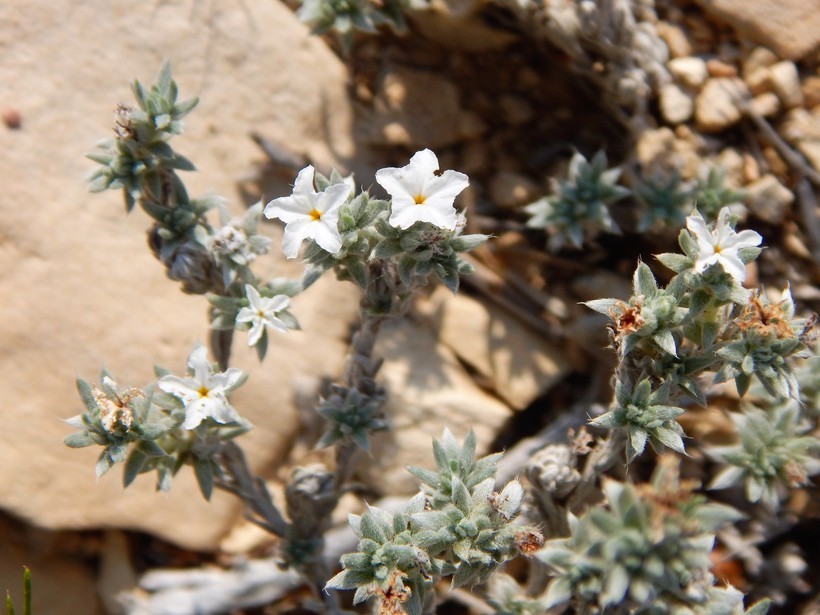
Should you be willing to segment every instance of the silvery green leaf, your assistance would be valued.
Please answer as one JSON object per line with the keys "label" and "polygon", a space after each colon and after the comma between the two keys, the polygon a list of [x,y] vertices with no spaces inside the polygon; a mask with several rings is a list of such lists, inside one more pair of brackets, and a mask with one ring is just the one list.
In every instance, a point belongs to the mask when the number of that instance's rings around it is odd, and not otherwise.
{"label": "silvery green leaf", "polygon": [[632,403],[637,406],[640,407],[646,406],[649,402],[651,393],[651,382],[647,379],[642,379],[634,389],[632,395]]}
{"label": "silvery green leaf", "polygon": [[646,431],[640,427],[630,424],[628,432],[627,454],[630,461],[637,457],[644,451],[648,435]]}
{"label": "silvery green leaf", "polygon": [[764,598],[755,603],[750,607],[744,611],[744,615],[766,615],[768,611],[772,601],[768,598]]}
{"label": "silvery green leaf", "polygon": [[325,585],[325,589],[353,589],[359,587],[355,583],[351,583],[347,580],[348,576],[348,570],[342,570],[341,572],[329,580]]}
{"label": "silvery green leaf", "polygon": [[468,467],[473,460],[476,452],[477,440],[474,430],[470,429],[462,444],[458,459],[460,463],[463,467]]}
{"label": "silvery green leaf", "polygon": [[412,466],[407,466],[406,470],[418,478],[421,482],[430,486],[436,489],[440,488],[439,474],[435,472],[421,468],[419,468]]}
{"label": "silvery green leaf", "polygon": [[674,406],[658,405],[654,405],[651,407],[655,418],[658,420],[667,421],[671,420],[684,413],[684,409]]}
{"label": "silvery green leaf", "polygon": [[76,429],[84,429],[86,425],[83,419],[83,415],[79,414],[64,420],[66,424]]}
{"label": "silvery green leaf", "polygon": [[361,603],[368,599],[371,595],[371,592],[369,586],[361,586],[356,589],[353,599],[353,604],[356,605]]}
{"label": "silvery green leaf", "polygon": [[700,290],[696,290],[690,295],[689,312],[689,318],[694,319],[703,312],[711,301],[711,297],[707,292]]}
{"label": "silvery green leaf", "polygon": [[356,285],[363,289],[367,287],[367,276],[365,266],[362,260],[355,256],[350,258],[346,259],[345,264],[347,272]]}
{"label": "silvery green leaf", "polygon": [[661,349],[672,356],[677,357],[677,347],[672,333],[667,328],[653,335],[652,338]]}
{"label": "silvery green leaf", "polygon": [[712,533],[729,524],[739,521],[745,517],[741,512],[731,507],[720,504],[705,504],[698,509],[697,518],[701,525],[704,531]]}
{"label": "silvery green leaf", "polygon": [[698,385],[696,381],[690,378],[682,377],[678,382],[678,384],[688,396],[700,406],[705,408],[707,406],[707,402],[705,394],[702,388]]}
{"label": "silvery green leaf", "polygon": [[370,538],[378,542],[384,542],[392,533],[393,515],[386,510],[366,504],[366,508],[367,512],[362,516],[362,531],[366,534],[365,526],[369,519],[377,526],[380,534],[384,535],[381,541],[365,534],[365,538]]}
{"label": "silvery green leaf", "polygon": [[691,259],[683,255],[672,253],[663,253],[656,255],[656,258],[665,266],[676,273],[681,273],[681,272],[692,268],[694,264]]}
{"label": "silvery green leaf", "polygon": [[751,502],[756,502],[760,500],[763,495],[766,486],[763,481],[752,477],[747,477],[745,484],[745,491],[747,500]]}
{"label": "silvery green leaf", "polygon": [[665,446],[681,454],[685,454],[685,451],[683,441],[680,435],[673,430],[665,427],[658,427],[652,431],[652,436]]}
{"label": "silvery green leaf", "polygon": [[616,411],[612,410],[592,419],[589,421],[591,425],[607,429],[613,429],[623,425],[620,415]]}
{"label": "silvery green leaf", "polygon": [[472,234],[468,235],[463,235],[452,238],[448,241],[448,245],[456,252],[464,252],[472,250],[485,242],[489,239],[489,235],[477,234]]}
{"label": "silvery green leaf", "polygon": [[123,486],[128,487],[135,479],[142,470],[149,458],[140,449],[135,447],[128,456],[124,465],[123,478]]}
{"label": "silvery green leaf", "polygon": [[[751,377],[744,374],[736,374],[735,379],[736,389],[739,396],[742,397],[747,393],[751,383]],[[766,381],[760,381],[763,383],[764,387],[768,389]],[[776,393],[774,397],[777,397]]]}
{"label": "silvery green leaf", "polygon": [[490,477],[480,482],[472,488],[472,498],[474,503],[486,503],[493,493],[495,481],[494,477]]}
{"label": "silvery green leaf", "polygon": [[411,515],[415,513],[420,513],[424,511],[427,500],[425,493],[420,491],[408,501],[404,511],[407,514]]}
{"label": "silvery green leaf", "polygon": [[466,515],[468,514],[471,508],[471,499],[469,491],[462,481],[460,480],[458,476],[454,476],[452,480],[452,501],[455,506]]}
{"label": "silvery green leaf", "polygon": [[696,241],[686,229],[682,229],[679,234],[678,237],[679,244],[685,255],[693,260],[699,255],[699,249]]}
{"label": "silvery green leaf", "polygon": [[95,416],[99,411],[99,410],[90,385],[82,379],[78,378],[76,380],[76,386],[80,396],[87,410]]}
{"label": "silvery green leaf", "polygon": [[362,516],[350,513],[348,516],[348,522],[351,527],[357,535],[357,536],[362,537],[361,526],[361,517]]}
{"label": "silvery green leaf", "polygon": [[654,295],[657,290],[657,284],[653,275],[649,267],[645,263],[640,262],[635,271],[633,277],[633,287],[635,295],[651,296]]}
{"label": "silvery green leaf", "polygon": [[631,396],[631,392],[629,388],[625,383],[620,380],[617,380],[615,386],[615,395],[616,401],[620,407],[625,407],[630,404],[632,400]]}
{"label": "silvery green leaf", "polygon": [[95,466],[95,474],[98,479],[111,469],[114,463],[111,459],[108,454],[108,449],[106,449],[99,456]]}
{"label": "silvery green leaf", "polygon": [[81,448],[96,444],[95,439],[86,431],[70,434],[64,438],[64,444],[69,447],[74,448]]}
{"label": "silvery green leaf", "polygon": [[422,615],[423,611],[421,597],[419,594],[418,590],[412,592],[406,601],[402,605],[403,609],[410,615]]}
{"label": "silvery green leaf", "polygon": [[508,519],[512,519],[518,511],[522,502],[524,493],[523,488],[517,480],[513,480],[508,483],[496,499],[496,504],[498,511]]}
{"label": "silvery green leaf", "polygon": [[549,609],[567,602],[572,596],[572,584],[568,577],[560,576],[552,580],[548,586],[545,598],[545,608]]}
{"label": "silvery green leaf", "polygon": [[593,310],[606,316],[612,317],[611,316],[615,307],[623,303],[615,299],[608,298],[606,299],[600,299],[583,302],[584,305]]}
{"label": "silvery green leaf", "polygon": [[100,174],[90,180],[87,185],[88,192],[96,193],[101,192],[109,188],[112,182],[112,178],[104,174]]}
{"label": "silvery green leaf", "polygon": [[440,472],[449,471],[449,459],[441,443],[434,438],[432,443],[434,458],[437,466]]}
{"label": "silvery green leaf", "polygon": [[606,579],[604,590],[600,596],[599,601],[602,606],[606,606],[618,603],[623,599],[630,584],[630,575],[624,567],[618,564],[614,564],[609,570]]}
{"label": "silvery green leaf", "polygon": [[399,242],[393,239],[387,239],[377,244],[372,256],[372,258],[386,260],[404,252],[404,251]]}

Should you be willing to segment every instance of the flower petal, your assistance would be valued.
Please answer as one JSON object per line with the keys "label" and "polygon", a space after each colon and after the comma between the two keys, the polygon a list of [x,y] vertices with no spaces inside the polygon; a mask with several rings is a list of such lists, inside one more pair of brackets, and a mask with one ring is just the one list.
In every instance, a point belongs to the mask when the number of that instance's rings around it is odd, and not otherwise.
{"label": "flower petal", "polygon": [[283,238],[283,252],[288,259],[295,258],[297,255],[302,242],[305,238],[309,236],[309,229],[312,223],[307,217],[304,219],[292,221],[286,226]]}
{"label": "flower petal", "polygon": [[294,183],[293,195],[315,195],[316,193],[314,186],[315,172],[315,168],[311,165],[308,166],[299,171],[299,172]]}
{"label": "flower petal", "polygon": [[744,282],[746,278],[746,268],[735,252],[724,251],[717,255],[717,261],[722,266],[724,270],[740,283]]}
{"label": "flower petal", "polygon": [[192,429],[198,426],[209,414],[208,409],[209,411],[210,402],[207,397],[200,397],[200,398],[185,406],[186,418],[182,425],[183,429]]}
{"label": "flower petal", "polygon": [[277,198],[268,203],[264,211],[264,215],[268,218],[276,218],[281,220],[286,223],[290,223],[301,220],[310,220],[309,213],[314,208],[316,200],[316,196],[294,195]]}
{"label": "flower petal", "polygon": [[336,254],[342,249],[342,241],[341,236],[335,224],[325,223],[323,215],[323,220],[315,222],[311,225],[310,232],[311,236],[321,248],[332,254]]}
{"label": "flower petal", "polygon": [[253,320],[253,323],[248,333],[248,338],[247,340],[248,346],[255,346],[260,340],[265,329],[264,324],[262,319],[257,317],[257,318]]}
{"label": "flower petal", "polygon": [[193,378],[182,378],[171,375],[166,375],[159,379],[157,386],[163,391],[179,398],[184,401],[189,401],[199,397],[198,391],[199,385]]}

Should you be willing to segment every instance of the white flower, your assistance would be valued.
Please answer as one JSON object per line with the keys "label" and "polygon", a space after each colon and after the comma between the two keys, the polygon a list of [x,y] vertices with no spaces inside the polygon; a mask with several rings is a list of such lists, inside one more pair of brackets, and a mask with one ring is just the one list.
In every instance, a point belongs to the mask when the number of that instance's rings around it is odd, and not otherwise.
{"label": "white flower", "polygon": [[236,410],[227,402],[226,394],[241,384],[243,372],[237,368],[230,368],[224,372],[214,373],[212,366],[208,361],[206,348],[198,344],[190,353],[187,364],[191,376],[183,378],[171,375],[164,376],[156,383],[160,389],[182,400],[186,411],[186,418],[182,426],[186,429],[194,429],[205,419],[209,417],[219,423],[228,423],[241,420]]}
{"label": "white flower", "polygon": [[253,286],[245,285],[246,295],[250,305],[241,309],[236,318],[236,322],[252,322],[248,337],[248,345],[252,346],[258,343],[264,331],[266,326],[282,331],[288,331],[288,325],[276,315],[290,306],[290,298],[286,295],[277,295],[271,298],[261,297],[258,291]]}
{"label": "white flower", "polygon": [[392,226],[405,229],[417,222],[428,222],[445,229],[455,230],[457,221],[455,209],[453,205],[455,197],[469,185],[468,177],[464,174],[453,170],[448,170],[436,176],[439,165],[437,158],[432,151],[426,149],[413,154],[409,164],[401,168],[385,168],[376,172],[376,181],[392,196],[392,210],[389,221]]}
{"label": "white flower", "polygon": [[338,253],[342,246],[342,239],[337,227],[340,206],[346,201],[351,191],[350,184],[345,182],[331,185],[322,192],[317,192],[314,187],[315,170],[313,166],[308,166],[300,171],[295,181],[293,192],[291,196],[277,198],[267,204],[264,213],[267,218],[277,218],[286,223],[283,245],[283,249],[287,258],[295,258],[303,240],[307,238],[314,239],[321,248],[333,254]]}
{"label": "white flower", "polygon": [[758,246],[762,241],[762,237],[757,232],[750,230],[744,230],[739,233],[735,232],[729,224],[730,209],[725,206],[719,213],[714,231],[710,231],[701,215],[697,211],[686,219],[687,228],[693,233],[699,248],[699,252],[695,265],[696,272],[701,273],[714,264],[720,264],[724,271],[741,283],[745,281],[746,273],[745,266],[737,252],[742,248]]}

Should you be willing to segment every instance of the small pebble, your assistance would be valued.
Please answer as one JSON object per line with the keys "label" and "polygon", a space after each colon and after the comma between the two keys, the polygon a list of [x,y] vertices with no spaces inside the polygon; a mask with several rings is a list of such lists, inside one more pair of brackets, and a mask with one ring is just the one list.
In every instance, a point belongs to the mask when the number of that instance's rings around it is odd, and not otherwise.
{"label": "small pebble", "polygon": [[22,119],[21,114],[16,110],[11,108],[7,108],[2,111],[2,118],[3,122],[7,128],[14,130],[20,128],[22,124]]}
{"label": "small pebble", "polygon": [[735,66],[714,58],[713,58],[706,61],[706,67],[708,72],[711,77],[733,77],[737,76],[738,72]]}

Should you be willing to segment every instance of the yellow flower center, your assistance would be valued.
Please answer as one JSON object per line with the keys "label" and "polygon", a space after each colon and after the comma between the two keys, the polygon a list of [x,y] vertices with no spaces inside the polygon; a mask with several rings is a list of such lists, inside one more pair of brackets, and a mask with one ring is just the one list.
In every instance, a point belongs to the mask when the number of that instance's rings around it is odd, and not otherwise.
{"label": "yellow flower center", "polygon": [[426,197],[420,194],[415,196],[414,197],[414,202],[417,206],[418,205],[424,204]]}
{"label": "yellow flower center", "polygon": [[715,245],[713,249],[715,254],[719,254],[721,252],[721,248],[720,245]]}
{"label": "yellow flower center", "polygon": [[197,391],[201,398],[202,397],[207,397],[209,392],[209,390],[206,386],[202,385]]}
{"label": "yellow flower center", "polygon": [[322,216],[321,212],[314,208],[308,214],[310,218],[312,221],[316,221],[320,220]]}

